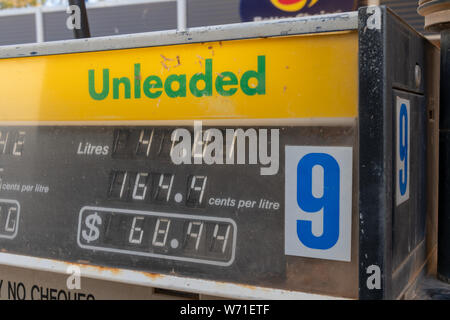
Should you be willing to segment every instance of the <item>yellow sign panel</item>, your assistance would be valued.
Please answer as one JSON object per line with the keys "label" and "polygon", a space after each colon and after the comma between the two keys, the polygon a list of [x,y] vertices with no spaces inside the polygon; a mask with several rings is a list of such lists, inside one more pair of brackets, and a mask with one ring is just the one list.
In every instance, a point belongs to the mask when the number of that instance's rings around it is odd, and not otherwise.
{"label": "yellow sign panel", "polygon": [[0,61],[0,121],[28,122],[43,121],[131,121],[164,120],[225,119],[322,118],[357,117],[358,44],[356,31],[323,34],[252,39],[93,52],[4,59]]}

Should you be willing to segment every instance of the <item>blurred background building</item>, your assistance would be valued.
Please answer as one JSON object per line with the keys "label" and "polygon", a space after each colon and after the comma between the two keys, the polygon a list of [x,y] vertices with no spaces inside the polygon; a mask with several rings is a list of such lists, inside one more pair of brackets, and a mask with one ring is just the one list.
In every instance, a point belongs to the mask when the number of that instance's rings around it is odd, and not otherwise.
{"label": "blurred background building", "polygon": [[[274,18],[355,10],[359,6],[383,4],[389,6],[419,32],[431,37],[432,34],[423,30],[424,18],[417,14],[417,0],[309,0],[302,10],[295,12],[277,5],[278,0],[188,0],[187,26],[191,27],[235,23],[247,21]],[[176,6],[176,0],[86,0],[91,34],[93,37],[173,29],[177,27]],[[26,43],[72,39],[74,33],[66,27],[66,20],[68,16],[66,12],[67,0],[0,0],[0,45],[8,45]]]}

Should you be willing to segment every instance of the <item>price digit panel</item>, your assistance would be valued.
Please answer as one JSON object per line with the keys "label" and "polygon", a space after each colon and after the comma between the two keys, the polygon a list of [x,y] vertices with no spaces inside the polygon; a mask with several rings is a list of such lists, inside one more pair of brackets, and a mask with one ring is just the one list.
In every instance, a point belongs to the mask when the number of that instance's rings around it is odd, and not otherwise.
{"label": "price digit panel", "polygon": [[78,243],[80,247],[95,250],[154,258],[165,259],[221,266],[228,266],[233,263],[236,243],[236,223],[230,219],[182,214],[174,214],[159,212],[151,212],[93,207],[85,207],[80,211],[78,234]]}
{"label": "price digit panel", "polygon": [[[272,286],[282,288],[296,288],[300,269],[305,277],[314,275],[314,268],[304,269],[305,258],[285,254],[285,177],[285,150],[287,146],[328,146],[326,137],[332,136],[331,146],[355,147],[355,127],[250,127],[225,126],[214,128],[204,127],[200,133],[195,131],[195,127],[147,126],[138,127],[118,126],[9,126],[0,128],[0,248],[5,252],[72,262],[207,279]],[[318,190],[326,184],[319,183],[302,192],[333,199],[335,195]],[[180,136],[189,137],[189,148],[179,149]],[[318,234],[320,224],[314,223],[312,233]],[[332,231],[326,223],[326,234]],[[294,241],[299,241],[293,228]]]}

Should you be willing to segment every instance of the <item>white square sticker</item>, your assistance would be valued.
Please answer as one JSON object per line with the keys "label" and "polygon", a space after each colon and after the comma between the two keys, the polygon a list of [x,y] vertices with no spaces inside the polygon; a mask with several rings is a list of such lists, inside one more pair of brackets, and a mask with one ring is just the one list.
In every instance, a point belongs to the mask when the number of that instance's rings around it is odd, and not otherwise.
{"label": "white square sticker", "polygon": [[352,147],[286,146],[285,151],[285,254],[289,255],[334,260],[351,261],[351,235],[352,205]]}

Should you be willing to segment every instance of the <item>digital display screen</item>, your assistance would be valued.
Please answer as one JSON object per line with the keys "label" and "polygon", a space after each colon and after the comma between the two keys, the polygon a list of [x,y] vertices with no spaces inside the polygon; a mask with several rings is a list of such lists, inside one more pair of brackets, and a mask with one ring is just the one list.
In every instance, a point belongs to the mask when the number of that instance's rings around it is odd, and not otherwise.
{"label": "digital display screen", "polygon": [[140,211],[90,207],[86,207],[81,210],[78,231],[78,242],[80,247],[96,250],[157,258],[225,266],[232,264],[234,257],[236,241],[236,223],[230,219],[201,216]]}
{"label": "digital display screen", "polygon": [[[298,278],[303,260],[286,256],[284,248],[284,182],[284,148],[289,145],[354,145],[354,127],[349,127],[219,127],[209,131],[206,126],[200,136],[192,127],[186,126],[181,134],[191,137],[190,150],[177,149],[179,137],[175,130],[179,127],[163,126],[129,127],[125,126],[19,126],[0,127],[0,247],[3,252],[88,264],[207,279],[285,287],[295,286],[290,274]],[[255,130],[256,151],[252,149],[250,130]],[[172,160],[175,153],[183,157],[185,163],[177,164]],[[276,129],[280,144],[274,145],[272,129]],[[279,159],[270,158],[275,149],[279,154]],[[208,163],[207,154],[214,159],[215,163]],[[246,142],[244,148],[239,147],[242,141]]]}
{"label": "digital display screen", "polygon": [[0,238],[13,239],[16,235],[18,231],[18,225],[20,210],[20,206],[18,202],[13,200],[0,199]]}

